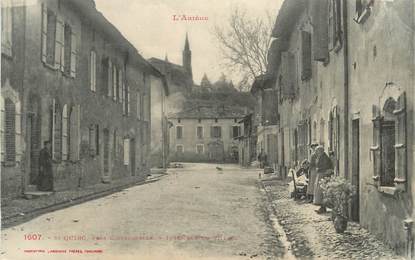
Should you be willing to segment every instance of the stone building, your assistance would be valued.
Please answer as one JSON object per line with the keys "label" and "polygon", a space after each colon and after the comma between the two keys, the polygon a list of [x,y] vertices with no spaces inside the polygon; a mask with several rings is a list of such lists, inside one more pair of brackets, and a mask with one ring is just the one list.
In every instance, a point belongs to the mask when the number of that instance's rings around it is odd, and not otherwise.
{"label": "stone building", "polygon": [[415,78],[414,29],[414,2],[410,0],[384,1],[307,0],[291,1],[285,0],[279,12],[272,33],[273,40],[269,50],[268,74],[276,80],[273,87],[277,92],[278,112],[280,116],[278,121],[277,156],[277,167],[289,168],[308,157],[308,150],[312,143],[322,144],[334,163],[335,173],[349,179],[358,189],[358,194],[350,205],[350,217],[383,239],[399,253],[414,257],[414,230],[413,226],[415,193],[414,171],[414,115],[413,111]]}
{"label": "stone building", "polygon": [[164,60],[152,57],[148,60],[151,64],[165,76],[169,87],[169,96],[166,101],[166,108],[169,113],[174,113],[182,110],[183,108],[182,104],[186,99],[186,95],[191,92],[194,84],[193,80],[192,67],[192,57],[187,33],[186,35],[184,47],[182,54],[182,65],[172,63],[168,60],[167,55]]}
{"label": "stone building", "polygon": [[159,72],[156,75],[152,75],[150,80],[151,82],[151,142],[150,167],[166,168],[168,163],[169,145],[169,127],[167,117],[167,107],[166,100],[169,94],[169,90],[167,81],[164,75],[162,74],[155,69],[156,72]]}
{"label": "stone building", "polygon": [[2,2],[1,121],[2,199],[17,197],[23,193],[34,190],[39,179],[39,151],[43,146],[43,142],[49,140],[52,144],[54,191],[87,186],[103,181],[108,182],[115,179],[133,176],[138,179],[145,178],[148,167],[148,157],[150,146],[150,77],[155,71],[137,51],[103,15],[97,11],[93,0],[72,0],[68,1],[48,0],[33,1],[31,5],[23,5],[24,1],[6,0]]}
{"label": "stone building", "polygon": [[241,135],[241,127],[238,122],[243,118],[244,112],[244,108],[228,107],[223,105],[218,107],[214,106],[202,106],[191,108],[169,116],[169,120],[173,126],[170,129],[170,155],[171,161],[212,162],[237,162],[238,158],[238,141],[235,139]]}

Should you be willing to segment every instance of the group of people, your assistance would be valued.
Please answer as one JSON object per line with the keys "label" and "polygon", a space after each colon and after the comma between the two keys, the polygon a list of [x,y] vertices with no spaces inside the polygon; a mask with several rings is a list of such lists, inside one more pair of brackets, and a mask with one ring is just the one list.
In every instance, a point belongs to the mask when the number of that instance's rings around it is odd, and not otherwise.
{"label": "group of people", "polygon": [[325,151],[323,147],[315,144],[311,146],[312,151],[311,153],[310,160],[305,159],[301,164],[299,169],[295,172],[297,177],[305,175],[308,181],[306,195],[307,202],[312,203],[321,207],[315,211],[320,214],[326,212],[326,206],[324,205],[322,188],[320,186],[321,180],[327,177],[330,177],[334,172],[334,166],[332,161]]}

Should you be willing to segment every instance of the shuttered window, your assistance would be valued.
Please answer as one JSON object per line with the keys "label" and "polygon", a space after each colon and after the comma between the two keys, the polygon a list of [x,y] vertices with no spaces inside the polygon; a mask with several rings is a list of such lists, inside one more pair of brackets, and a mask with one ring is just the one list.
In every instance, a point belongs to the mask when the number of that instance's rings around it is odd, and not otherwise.
{"label": "shuttered window", "polygon": [[296,72],[296,68],[295,57],[292,53],[288,52],[283,52],[281,57],[282,69],[282,76],[280,84],[282,98],[292,98],[295,96],[297,77]]}
{"label": "shuttered window", "polygon": [[12,56],[12,5],[12,0],[2,0],[1,3],[1,49],[2,53],[8,55],[8,56]]}
{"label": "shuttered window", "polygon": [[73,105],[69,115],[69,126],[70,124],[69,131],[68,141],[69,145],[69,159],[72,161],[78,161],[80,158],[80,105]]}
{"label": "shuttered window", "polygon": [[137,91],[136,96],[136,103],[137,101],[136,107],[137,119],[141,120],[141,96],[139,91]]}
{"label": "shuttered window", "polygon": [[103,86],[103,93],[106,93],[107,96],[110,97],[112,96],[112,87],[113,83],[112,78],[112,64],[111,60],[107,57],[108,58],[103,59],[103,71],[102,78],[104,83]]}
{"label": "shuttered window", "polygon": [[6,98],[4,103],[5,107],[5,126],[4,124],[5,131],[4,129],[5,135],[5,161],[8,162],[15,162],[16,160],[16,107],[14,103],[11,99],[7,98]]}
{"label": "shuttered window", "polygon": [[113,89],[112,92],[112,96],[114,101],[118,101],[116,100],[120,97],[118,97],[118,72],[117,68],[114,63],[112,67],[112,85]]}
{"label": "shuttered window", "polygon": [[124,103],[125,97],[124,98],[125,88],[123,80],[123,73],[121,69],[120,68],[117,72],[118,88],[118,102],[123,103]]}
{"label": "shuttered window", "polygon": [[197,138],[199,139],[203,139],[203,127],[202,126],[198,126],[197,129]]}
{"label": "shuttered window", "polygon": [[42,17],[43,21],[42,22],[42,30],[43,30],[42,34],[43,38],[42,41],[42,60],[46,63],[53,66],[55,65],[55,54],[56,34],[57,18],[55,13],[48,9],[43,4]]}
{"label": "shuttered window", "polygon": [[53,99],[51,112],[52,118],[52,132],[51,130],[52,136],[52,158],[57,161],[60,161],[62,158],[62,112],[60,104],[54,99]]}
{"label": "shuttered window", "polygon": [[391,186],[398,187],[402,190],[407,190],[407,133],[406,94],[402,93],[398,99],[389,98],[385,103],[382,111],[377,106],[373,106],[373,112],[374,116],[373,121],[373,144],[371,148],[373,163],[373,178],[376,183],[382,186]]}
{"label": "shuttered window", "polygon": [[301,78],[303,81],[311,78],[312,70],[311,65],[312,67],[311,52],[312,52],[311,47],[311,35],[310,33],[305,31],[301,31]]}
{"label": "shuttered window", "polygon": [[211,128],[211,138],[221,138],[222,136],[222,131],[220,130],[222,130],[220,126],[214,126],[212,127]]}
{"label": "shuttered window", "polygon": [[89,65],[90,73],[90,90],[94,92],[96,92],[96,52],[93,50],[91,50],[90,55],[90,67]]}
{"label": "shuttered window", "polygon": [[314,60],[322,62],[327,62],[329,57],[328,46],[328,0],[315,0],[311,6],[311,18],[314,30],[313,31],[313,56]]}
{"label": "shuttered window", "polygon": [[55,69],[62,70],[60,71],[64,72],[65,56],[64,49],[65,51],[65,30],[66,28],[64,23],[61,17],[57,16],[56,21],[56,27],[55,48],[55,60],[54,65]]}
{"label": "shuttered window", "polygon": [[69,126],[68,128],[69,120],[69,116],[68,105],[65,104],[63,107],[62,116],[62,160],[68,160],[69,158],[69,133]]}
{"label": "shuttered window", "polygon": [[124,160],[124,165],[129,165],[130,151],[130,139],[126,138],[125,138],[123,143],[123,147],[124,148],[123,150],[124,158],[123,162]]}
{"label": "shuttered window", "polygon": [[176,126],[176,139],[182,139],[183,137],[183,127],[181,126]]}

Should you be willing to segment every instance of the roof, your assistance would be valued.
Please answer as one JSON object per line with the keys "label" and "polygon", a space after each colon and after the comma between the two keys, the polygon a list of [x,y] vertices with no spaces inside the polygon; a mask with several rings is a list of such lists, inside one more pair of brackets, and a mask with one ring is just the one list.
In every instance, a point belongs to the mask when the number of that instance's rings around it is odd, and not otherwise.
{"label": "roof", "polygon": [[140,55],[138,51],[121,33],[103,14],[96,9],[95,0],[69,0],[64,2],[73,6],[78,10],[80,14],[88,18],[91,22],[93,26],[98,28],[105,34],[110,37],[111,40],[116,43],[118,48],[127,52],[128,54],[128,58],[132,60],[129,61],[145,69],[151,71],[150,64]]}
{"label": "roof", "polygon": [[302,12],[306,10],[308,0],[285,0],[282,5],[279,11],[274,27],[272,31],[271,36],[277,38],[288,38],[294,27],[299,16]]}
{"label": "roof", "polygon": [[211,119],[233,119],[237,118],[240,119],[245,116],[245,108],[238,106],[227,106],[221,105],[223,106],[199,106],[187,109],[177,113],[171,114],[168,117],[171,119]]}
{"label": "roof", "polygon": [[188,87],[191,85],[191,77],[182,65],[175,64],[168,61],[152,57],[152,58],[148,59],[149,63],[167,77],[171,82],[179,86],[183,86]]}

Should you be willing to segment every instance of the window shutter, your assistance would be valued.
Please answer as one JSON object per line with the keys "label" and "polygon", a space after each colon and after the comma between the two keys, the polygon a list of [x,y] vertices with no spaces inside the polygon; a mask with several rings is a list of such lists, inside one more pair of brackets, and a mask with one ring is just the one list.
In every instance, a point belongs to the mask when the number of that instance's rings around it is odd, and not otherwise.
{"label": "window shutter", "polygon": [[[407,120],[406,115],[406,96],[404,92],[398,99],[397,106],[394,112],[396,117],[395,126],[395,135],[396,133],[395,142],[396,140],[395,147],[395,161],[396,177],[394,180],[396,184],[405,184],[407,179],[407,146],[406,139],[407,141],[406,120]],[[407,185],[403,185],[404,187]]]}
{"label": "window shutter", "polygon": [[56,159],[55,156],[56,145],[55,144],[55,136],[56,118],[56,103],[55,99],[52,99],[51,116],[51,134],[52,152],[52,159]]}
{"label": "window shutter", "polygon": [[129,149],[130,142],[129,144],[129,139],[124,139],[124,165],[129,165],[129,154],[130,148]]}
{"label": "window shutter", "polygon": [[288,52],[283,52],[282,55],[282,87],[281,85],[282,90],[282,94],[283,98],[290,98],[294,97],[295,91],[294,80],[295,82],[295,65],[294,56],[292,53]]}
{"label": "window shutter", "polygon": [[315,0],[311,6],[311,17],[313,28],[313,52],[314,60],[324,62],[328,60],[328,0]]}
{"label": "window shutter", "polygon": [[16,117],[16,109],[15,105],[12,100],[11,100],[7,98],[5,101],[5,160],[9,162],[15,162],[16,156],[16,143],[15,133],[16,121],[15,123]]}
{"label": "window shutter", "polygon": [[5,103],[3,97],[0,97],[0,103],[1,101],[0,107],[1,115],[1,119],[0,124],[1,122],[0,128],[0,132],[1,138],[0,142],[1,150],[1,162],[4,162],[5,154]]}
{"label": "window shutter", "polygon": [[99,126],[97,123],[95,126],[95,154],[98,155],[100,154],[100,146],[99,148],[100,142],[100,133]]}
{"label": "window shutter", "polygon": [[139,119],[140,121],[141,117],[141,99],[140,92],[137,92],[137,119]]}
{"label": "window shutter", "polygon": [[112,96],[114,101],[118,100],[117,99],[118,92],[117,91],[117,83],[118,85],[117,76],[117,69],[115,65],[116,64],[113,64],[112,73],[113,81],[112,85],[113,87],[113,91],[112,89],[113,96]]}
{"label": "window shutter", "polygon": [[302,58],[302,65],[301,78],[302,80],[306,80],[310,79],[312,73],[311,62],[311,35],[309,32],[303,31],[302,30],[301,35],[302,43],[301,41]]}
{"label": "window shutter", "polygon": [[71,37],[71,54],[70,69],[70,73],[71,77],[76,77],[77,53],[77,39],[74,28],[72,28]]}
{"label": "window shutter", "polygon": [[129,85],[126,85],[127,98],[126,103],[127,101],[127,109],[126,107],[127,111],[127,115],[129,116],[130,114],[130,90]]}
{"label": "window shutter", "polygon": [[123,76],[121,68],[119,71],[118,69],[118,101],[121,103],[125,102],[124,101],[124,87],[125,87],[123,83]]}
{"label": "window shutter", "polygon": [[210,128],[210,137],[213,138],[214,138],[214,128],[212,125]]}
{"label": "window shutter", "polygon": [[373,106],[373,120],[372,118],[373,126],[373,144],[371,148],[370,149],[372,153],[373,163],[373,180],[378,183],[380,183],[381,167],[382,167],[381,156],[381,130],[382,122],[383,118],[380,116],[379,109],[375,106]]}
{"label": "window shutter", "polygon": [[232,138],[233,140],[233,127],[235,126],[230,126],[229,130],[231,131],[229,131],[230,135],[229,134],[231,140]]}
{"label": "window shutter", "polygon": [[62,115],[62,160],[68,160],[68,106],[65,104],[63,108]]}
{"label": "window shutter", "polygon": [[56,20],[56,27],[55,46],[55,60],[54,65],[56,69],[59,69],[63,71],[64,67],[64,23],[61,17],[58,16]]}
{"label": "window shutter", "polygon": [[108,63],[107,70],[108,74],[107,76],[107,80],[108,94],[107,92],[108,97],[111,97],[112,95],[112,63],[110,59],[108,57],[108,60],[107,65]]}
{"label": "window shutter", "polygon": [[16,154],[16,161],[20,162],[22,157],[23,152],[22,150],[21,143],[22,139],[21,126],[21,106],[20,102],[16,104],[15,105],[15,112],[16,110],[15,119],[15,142],[16,146],[15,150]]}
{"label": "window shutter", "polygon": [[96,55],[95,51],[92,50],[90,53],[90,90],[94,92],[96,91]]}
{"label": "window shutter", "polygon": [[47,26],[48,22],[47,19],[48,15],[47,12],[47,8],[45,4],[42,4],[42,11],[41,9],[42,15],[42,19],[41,38],[41,58],[42,62],[46,63],[47,59]]}

